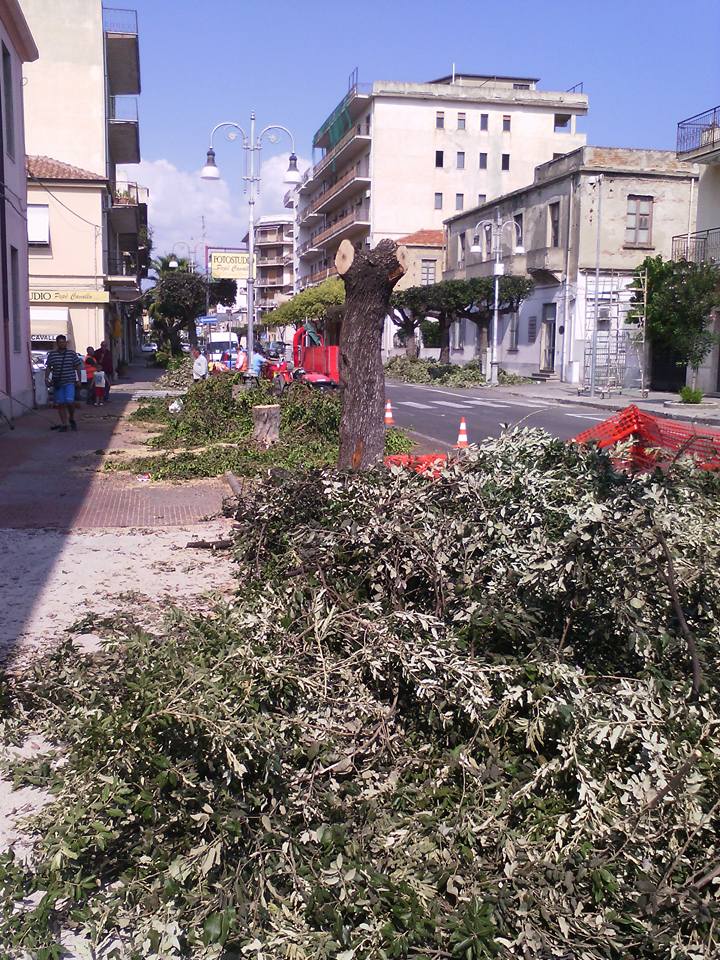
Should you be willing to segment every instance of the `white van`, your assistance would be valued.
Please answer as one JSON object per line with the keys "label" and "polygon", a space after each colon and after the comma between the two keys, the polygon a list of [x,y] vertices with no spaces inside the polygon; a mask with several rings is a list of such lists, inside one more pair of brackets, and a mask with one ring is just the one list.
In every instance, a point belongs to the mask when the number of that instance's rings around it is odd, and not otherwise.
{"label": "white van", "polygon": [[239,345],[238,335],[230,331],[217,331],[209,333],[207,341],[206,354],[208,361],[215,362],[220,362],[224,353],[229,352],[233,362],[237,356]]}

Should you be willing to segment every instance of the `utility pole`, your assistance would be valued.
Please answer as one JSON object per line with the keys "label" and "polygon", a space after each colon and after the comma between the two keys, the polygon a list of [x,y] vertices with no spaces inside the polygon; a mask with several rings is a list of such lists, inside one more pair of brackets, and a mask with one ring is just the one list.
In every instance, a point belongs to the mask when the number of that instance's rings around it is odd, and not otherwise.
{"label": "utility pole", "polygon": [[594,397],[596,393],[596,384],[598,337],[599,307],[599,286],[601,243],[602,199],[602,185],[603,177],[601,173],[596,180],[597,192],[597,225],[596,248],[595,289],[594,326],[592,335],[590,383],[590,396]]}

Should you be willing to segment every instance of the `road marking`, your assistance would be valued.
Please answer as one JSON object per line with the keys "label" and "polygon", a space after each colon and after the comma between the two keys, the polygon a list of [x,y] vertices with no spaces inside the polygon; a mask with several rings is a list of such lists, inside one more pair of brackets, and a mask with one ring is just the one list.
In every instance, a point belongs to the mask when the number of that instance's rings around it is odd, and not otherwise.
{"label": "road marking", "polygon": [[601,415],[592,415],[580,414],[566,413],[565,415],[572,418],[592,420],[603,420],[606,418]]}
{"label": "road marking", "polygon": [[432,405],[428,404],[410,401],[396,401],[396,405],[410,407],[423,410],[432,409]]}
{"label": "road marking", "polygon": [[501,404],[506,405],[540,409],[545,409],[549,408],[550,404],[546,402],[526,401],[515,399],[503,399]]}
{"label": "road marking", "polygon": [[461,410],[466,410],[468,401],[462,404],[455,403],[448,401],[437,400],[433,400],[431,404],[436,405],[443,406]]}
{"label": "road marking", "polygon": [[466,402],[471,405],[476,406],[481,406],[495,408],[505,408],[509,405],[504,402],[487,401],[479,400],[467,400]]}

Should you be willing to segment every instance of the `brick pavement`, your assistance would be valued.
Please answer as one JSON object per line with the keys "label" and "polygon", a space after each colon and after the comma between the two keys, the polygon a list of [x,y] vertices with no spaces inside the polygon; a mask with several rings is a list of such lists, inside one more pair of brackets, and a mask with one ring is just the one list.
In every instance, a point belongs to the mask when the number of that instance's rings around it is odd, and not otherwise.
{"label": "brick pavement", "polygon": [[114,387],[111,402],[101,408],[81,406],[77,413],[78,433],[50,431],[50,426],[57,421],[55,411],[45,410],[28,413],[16,420],[16,429],[0,431],[0,527],[15,529],[127,528],[185,525],[218,513],[229,491],[222,480],[212,479],[181,483],[141,483],[134,475],[107,473],[102,470],[103,454],[109,450],[131,448],[138,456],[146,452],[141,443],[142,436],[124,419],[133,407],[131,395],[139,386],[151,386],[155,372],[136,367],[137,380]]}

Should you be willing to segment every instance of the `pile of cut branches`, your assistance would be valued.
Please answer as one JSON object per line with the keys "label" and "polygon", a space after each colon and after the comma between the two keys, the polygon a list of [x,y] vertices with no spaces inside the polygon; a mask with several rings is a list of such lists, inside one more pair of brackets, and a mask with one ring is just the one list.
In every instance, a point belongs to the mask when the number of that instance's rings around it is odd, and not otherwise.
{"label": "pile of cut branches", "polygon": [[[163,636],[118,636],[99,658],[64,649],[0,690],[6,740],[41,731],[58,744],[56,755],[14,768],[18,781],[53,785],[58,802],[39,817],[33,865],[2,860],[0,940],[13,958],[23,949],[47,958],[62,929],[83,932],[100,957],[328,960],[524,958],[528,960],[698,960],[718,955],[720,851],[719,649],[720,478],[678,462],[668,475],[630,477],[616,472],[607,456],[527,431],[488,442],[433,482],[395,469],[361,476],[313,473],[268,481],[241,511],[237,555],[242,586],[234,603],[209,617],[173,616]],[[34,890],[45,894],[35,907],[15,905]]]}

